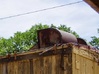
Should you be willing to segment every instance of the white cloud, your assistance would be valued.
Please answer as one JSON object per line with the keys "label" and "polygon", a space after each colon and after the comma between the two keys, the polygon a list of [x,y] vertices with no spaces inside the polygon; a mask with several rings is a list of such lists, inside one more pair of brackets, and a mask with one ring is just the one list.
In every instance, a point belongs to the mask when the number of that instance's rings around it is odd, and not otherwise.
{"label": "white cloud", "polygon": [[[97,28],[99,28],[98,26],[99,22],[99,20],[98,22],[99,17],[98,13],[97,13],[86,4],[86,3],[83,2],[81,3],[69,6],[58,8],[50,10],[40,12],[26,15],[23,16],[10,18],[11,19],[0,20],[0,36],[2,36],[6,38],[7,38],[13,35],[15,32],[20,31],[25,31],[31,27],[32,25],[40,23],[45,24],[55,24],[57,26],[60,24],[65,24],[69,27],[75,31],[79,34],[80,34],[80,36],[88,40],[93,34],[93,36],[96,35],[96,36],[98,35],[97,32]],[[2,0],[4,1],[0,1],[0,17],[3,17],[17,14],[33,11],[45,8],[53,7],[54,6],[64,4],[69,4],[67,3],[78,1],[76,0],[71,0],[67,1],[65,0],[61,0],[61,3],[60,0],[42,0],[44,1],[40,0],[13,0],[7,1],[9,0]]]}

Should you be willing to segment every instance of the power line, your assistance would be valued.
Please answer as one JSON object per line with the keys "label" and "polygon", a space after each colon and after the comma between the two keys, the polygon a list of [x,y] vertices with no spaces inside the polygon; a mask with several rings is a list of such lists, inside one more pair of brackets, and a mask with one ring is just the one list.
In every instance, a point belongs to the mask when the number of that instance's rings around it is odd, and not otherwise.
{"label": "power line", "polygon": [[0,20],[2,20],[10,18],[16,17],[29,14],[35,13],[48,10],[57,8],[66,6],[76,4],[83,2],[84,1],[76,1],[78,2],[74,2],[62,5],[52,7],[43,9],[30,12],[23,13],[14,15],[9,16],[0,18]]}

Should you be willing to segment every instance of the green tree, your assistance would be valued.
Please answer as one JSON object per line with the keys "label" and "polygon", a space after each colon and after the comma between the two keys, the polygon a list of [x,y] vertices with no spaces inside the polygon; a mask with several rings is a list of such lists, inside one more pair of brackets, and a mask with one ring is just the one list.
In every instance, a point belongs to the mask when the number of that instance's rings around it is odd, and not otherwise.
{"label": "green tree", "polygon": [[15,33],[13,39],[12,37],[13,41],[13,47],[17,53],[18,52],[28,51],[29,48],[33,46],[33,45],[37,43],[37,30],[48,28],[50,26],[39,24],[37,26],[37,24],[33,26],[28,30],[22,33],[20,32]]}
{"label": "green tree", "polygon": [[[92,38],[92,41],[91,39],[90,44],[98,49],[99,49],[99,37],[94,36],[90,38]],[[99,33],[99,28],[98,30],[98,35]]]}
{"label": "green tree", "polygon": [[32,46],[38,42],[37,37],[37,30],[48,28],[58,28],[58,29],[74,34],[77,38],[79,36],[76,32],[71,30],[71,28],[66,26],[67,25],[61,25],[57,27],[55,25],[51,24],[51,26],[45,25],[47,24],[43,25],[41,24],[37,24],[33,26],[28,30],[24,32],[16,32],[13,37],[8,38],[10,39],[0,38],[0,55],[5,55],[15,53],[15,52],[20,53],[26,51],[28,51]]}
{"label": "green tree", "polygon": [[37,43],[38,39],[37,41],[37,30],[48,28],[49,28],[49,26],[45,24],[46,25],[38,24],[35,25],[30,28],[31,29],[27,31],[30,33],[30,38],[34,41],[32,42]]}
{"label": "green tree", "polygon": [[10,39],[0,38],[0,54],[2,55],[11,54],[13,51],[13,45],[11,41],[13,40]]}

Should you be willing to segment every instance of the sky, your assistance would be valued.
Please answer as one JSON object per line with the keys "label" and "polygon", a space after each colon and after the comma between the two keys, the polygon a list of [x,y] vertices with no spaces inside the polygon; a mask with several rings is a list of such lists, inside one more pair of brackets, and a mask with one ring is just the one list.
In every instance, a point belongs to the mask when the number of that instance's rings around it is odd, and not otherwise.
{"label": "sky", "polygon": [[[9,38],[9,37],[14,35],[18,30],[19,31],[23,32],[30,29],[33,25],[41,23],[43,24],[47,24],[49,25],[54,24],[55,26],[59,26],[61,24],[68,26],[66,27],[71,27],[72,30],[77,32],[80,36],[82,38],[87,39],[85,40],[90,41],[92,36],[96,36],[99,37],[99,33],[98,35],[97,30],[99,27],[99,14],[86,3],[83,0],[83,2],[76,4],[66,6],[58,8],[48,10],[40,12],[29,14],[21,16],[0,20],[0,37]],[[0,0],[0,18],[6,17],[14,15],[23,13],[32,12],[38,10],[39,10],[56,6],[60,5],[67,4],[74,2],[80,1],[82,0]]]}

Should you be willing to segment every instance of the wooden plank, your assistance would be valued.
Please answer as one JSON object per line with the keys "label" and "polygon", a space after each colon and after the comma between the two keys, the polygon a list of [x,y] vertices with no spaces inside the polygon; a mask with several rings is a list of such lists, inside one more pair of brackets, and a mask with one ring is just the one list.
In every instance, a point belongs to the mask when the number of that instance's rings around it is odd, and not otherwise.
{"label": "wooden plank", "polygon": [[80,67],[81,69],[80,64],[81,60],[80,59],[81,57],[80,56],[76,54],[76,64],[77,74],[80,74],[80,69],[81,71]]}
{"label": "wooden plank", "polygon": [[[64,60],[64,67],[65,71],[64,69],[64,74],[71,74],[67,71],[69,71],[69,63],[70,65],[69,61],[69,57],[70,59],[69,55],[65,55]],[[71,58],[72,58],[72,57],[71,56]]]}
{"label": "wooden plank", "polygon": [[88,59],[93,60],[93,55],[87,51],[84,50],[79,48],[74,48],[73,51],[73,53],[77,54]]}
{"label": "wooden plank", "polygon": [[40,62],[44,60],[41,60],[38,58],[35,59],[33,59],[33,74],[42,74],[43,68],[41,68]]}
{"label": "wooden plank", "polygon": [[11,63],[8,63],[8,68],[7,66],[8,72],[8,74],[13,74],[14,72],[13,67],[14,69],[14,65],[13,62],[9,62]]}
{"label": "wooden plank", "polygon": [[46,57],[44,57],[44,69],[43,67],[44,71],[44,74],[48,74],[48,67],[49,59]]}
{"label": "wooden plank", "polygon": [[73,59],[72,66],[73,71],[72,69],[73,73],[74,74],[87,74],[85,73],[86,69],[85,71],[86,63],[86,58],[83,57],[73,53],[72,56],[73,54],[72,61]]}
{"label": "wooden plank", "polygon": [[98,69],[97,65],[98,65],[95,61],[94,63],[94,74],[98,74],[98,71],[97,73]]}
{"label": "wooden plank", "polygon": [[29,59],[30,63],[30,74],[33,74],[33,59]]}
{"label": "wooden plank", "polygon": [[96,71],[98,74],[99,70],[99,63],[97,63],[97,68],[98,70]]}
{"label": "wooden plank", "polygon": [[2,63],[4,64],[0,64],[0,74],[7,74],[7,64],[5,63],[6,64]]}
{"label": "wooden plank", "polygon": [[[68,70],[67,74],[72,74],[72,54],[70,52],[68,55]],[[71,51],[71,50],[70,49],[70,51]]]}
{"label": "wooden plank", "polygon": [[42,56],[40,59],[40,74],[44,74],[44,58]]}
{"label": "wooden plank", "polygon": [[72,53],[72,69],[73,73],[72,71],[73,74],[77,74],[76,63],[76,54],[74,53]]}
{"label": "wooden plank", "polygon": [[60,61],[60,55],[56,55],[56,74],[60,74],[61,69],[60,67],[60,63],[61,59]]}
{"label": "wooden plank", "polygon": [[18,61],[18,74],[30,74],[30,65],[29,60],[21,60],[23,61]]}
{"label": "wooden plank", "polygon": [[93,61],[86,59],[86,68],[85,66],[86,72],[85,70],[86,74],[94,74],[93,71],[94,73],[93,66]]}
{"label": "wooden plank", "polygon": [[[92,61],[99,62],[97,61],[98,57],[96,56],[99,56],[99,54],[95,52],[91,52],[91,50],[89,50],[81,48],[74,47],[73,49],[73,53],[77,54],[78,55],[83,57]],[[93,59],[94,58],[96,59]]]}
{"label": "wooden plank", "polygon": [[98,63],[94,62],[94,69],[93,67],[94,71],[94,74],[99,74],[99,67]]}
{"label": "wooden plank", "polygon": [[23,63],[23,68],[24,74],[30,74],[30,61],[29,60],[25,60]]}
{"label": "wooden plank", "polygon": [[52,56],[52,74],[56,74],[56,56]]}
{"label": "wooden plank", "polygon": [[44,74],[52,74],[52,57],[50,56],[48,57],[44,57]]}
{"label": "wooden plank", "polygon": [[17,56],[15,58],[14,56],[9,58],[4,58],[0,59],[0,63],[9,62],[17,61],[30,59],[38,58],[47,56],[54,55],[61,54],[61,52],[60,51],[62,50],[57,50],[56,53],[57,54],[54,54],[53,50],[48,52],[47,52],[41,55],[39,54],[41,53],[35,53],[31,54],[33,53],[30,54]]}
{"label": "wooden plank", "polygon": [[4,74],[2,72],[2,64],[0,64],[0,74]]}
{"label": "wooden plank", "polygon": [[22,74],[23,72],[22,68],[23,70],[23,59],[22,61],[18,61],[18,74]]}
{"label": "wooden plank", "polygon": [[13,66],[15,67],[12,67],[13,73],[11,74],[18,74],[18,62],[16,61],[17,62],[13,62]]}
{"label": "wooden plank", "polygon": [[35,73],[36,69],[36,61],[35,63],[36,59],[33,59],[33,74],[37,74]]}
{"label": "wooden plank", "polygon": [[18,62],[11,62],[10,63],[9,62],[7,66],[8,74],[18,74]]}
{"label": "wooden plank", "polygon": [[80,57],[80,74],[85,74],[86,68],[85,69],[86,62],[86,58],[85,58],[81,56]]}

